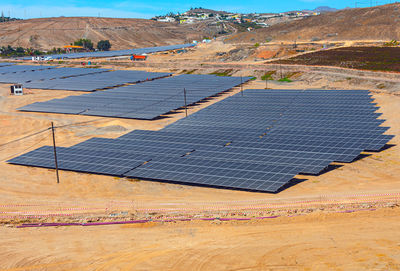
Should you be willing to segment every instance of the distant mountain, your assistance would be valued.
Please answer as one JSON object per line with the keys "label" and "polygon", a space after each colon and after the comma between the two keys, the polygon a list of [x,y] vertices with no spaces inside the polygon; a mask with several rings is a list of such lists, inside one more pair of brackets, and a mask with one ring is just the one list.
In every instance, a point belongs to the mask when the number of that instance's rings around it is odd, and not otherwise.
{"label": "distant mountain", "polygon": [[328,7],[330,6],[320,6],[312,10],[315,12],[323,13],[328,12],[335,12],[339,10],[339,9]]}
{"label": "distant mountain", "polygon": [[226,14],[229,12],[223,11],[218,11],[210,9],[202,8],[195,8],[185,12],[185,14],[194,14],[205,13],[222,14]]}
{"label": "distant mountain", "polygon": [[330,6],[320,6],[316,8],[311,10],[303,10],[300,12],[309,13],[323,13],[334,12],[339,11],[339,9],[328,7]]}

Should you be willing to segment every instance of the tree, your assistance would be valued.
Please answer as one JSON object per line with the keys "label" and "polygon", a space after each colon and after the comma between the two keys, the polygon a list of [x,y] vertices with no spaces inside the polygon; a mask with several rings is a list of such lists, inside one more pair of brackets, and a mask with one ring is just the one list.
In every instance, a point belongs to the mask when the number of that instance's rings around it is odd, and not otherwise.
{"label": "tree", "polygon": [[98,42],[97,45],[97,49],[101,51],[108,51],[111,47],[111,42],[110,44],[109,40],[102,40]]}
{"label": "tree", "polygon": [[90,39],[86,39],[83,38],[79,39],[80,40],[74,42],[74,45],[79,46],[85,47],[84,48],[89,50],[93,50],[93,44],[91,40]]}
{"label": "tree", "polygon": [[20,47],[17,47],[16,49],[16,53],[22,54],[21,53],[23,54],[25,52],[24,48]]}

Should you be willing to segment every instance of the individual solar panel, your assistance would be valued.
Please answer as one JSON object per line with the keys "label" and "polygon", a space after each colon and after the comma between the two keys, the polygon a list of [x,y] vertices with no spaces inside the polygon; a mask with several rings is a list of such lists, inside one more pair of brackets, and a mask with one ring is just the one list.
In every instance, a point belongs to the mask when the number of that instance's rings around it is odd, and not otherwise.
{"label": "individual solar panel", "polygon": [[[380,113],[375,113],[377,108],[367,91],[331,90],[247,90],[242,94],[237,94],[212,105],[172,124],[159,131],[135,130],[116,139],[94,138],[65,149],[60,149],[62,165],[63,169],[114,175],[150,180],[165,181],[186,184],[273,192],[277,192],[298,174],[318,174],[326,169],[332,161],[351,162],[364,150],[379,150],[394,136],[382,134],[389,128],[380,126],[384,121]],[[53,168],[51,148],[43,150],[39,149],[10,160],[10,163]],[[75,111],[80,110],[80,106],[91,101],[87,95],[77,101],[74,95],[61,102],[50,103],[52,107]],[[142,87],[137,90],[142,94],[143,101],[156,101],[148,91],[161,94],[163,86],[162,82],[157,88]],[[122,95],[119,101],[122,105],[129,95],[127,89],[115,89]],[[95,105],[100,106],[109,98],[109,94],[100,94]],[[119,114],[123,111],[116,108],[109,108],[111,114]],[[133,104],[131,110],[140,109],[139,105]],[[159,107],[168,106],[160,102]],[[202,75],[202,80],[209,78]]]}

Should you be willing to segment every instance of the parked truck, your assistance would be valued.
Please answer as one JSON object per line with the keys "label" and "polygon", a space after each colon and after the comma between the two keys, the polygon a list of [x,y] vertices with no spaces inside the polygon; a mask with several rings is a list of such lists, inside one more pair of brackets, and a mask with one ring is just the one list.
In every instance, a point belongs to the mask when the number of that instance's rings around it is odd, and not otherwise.
{"label": "parked truck", "polygon": [[130,59],[133,61],[144,61],[148,58],[147,57],[146,55],[138,55],[132,54],[134,55],[131,55]]}

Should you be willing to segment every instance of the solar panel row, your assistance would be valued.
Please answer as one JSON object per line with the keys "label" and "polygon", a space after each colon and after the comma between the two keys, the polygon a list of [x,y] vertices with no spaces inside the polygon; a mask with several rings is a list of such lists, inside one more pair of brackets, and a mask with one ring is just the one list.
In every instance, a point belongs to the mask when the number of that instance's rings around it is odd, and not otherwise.
{"label": "solar panel row", "polygon": [[163,73],[139,71],[127,71],[123,70],[113,71],[109,71],[98,69],[81,69],[84,70],[93,70],[92,72],[88,72],[80,76],[74,77],[62,78],[58,77],[58,79],[38,81],[34,81],[24,84],[24,87],[29,88],[63,90],[80,91],[91,92],[97,90],[118,86],[130,83],[136,83],[148,80],[151,80],[172,75],[169,73]]}
{"label": "solar panel row", "polygon": [[[146,54],[164,51],[167,51],[192,47],[196,44],[180,44],[178,45],[173,45],[154,47],[143,48],[123,50],[106,51],[90,52],[72,53],[62,54],[46,55],[47,57],[51,57],[55,59],[61,59],[66,58],[70,59],[79,58],[95,58],[108,57],[125,56],[135,54],[139,55],[147,53]],[[24,60],[30,60],[30,57],[25,57]]]}
{"label": "solar panel row", "polygon": [[0,63],[0,67],[7,66],[15,65],[15,63],[1,62]]}
{"label": "solar panel row", "polygon": [[[82,75],[89,74],[102,73],[108,70],[102,69],[76,68],[56,68],[40,69],[32,70],[31,67],[37,67],[35,66],[25,66],[27,69],[19,71],[13,72],[4,73],[0,74],[0,83],[23,83],[24,88],[29,88],[29,84],[41,84],[45,85],[53,81],[52,79],[58,78],[62,78]],[[12,67],[18,67],[17,65]]]}
{"label": "solar panel row", "polygon": [[[364,91],[326,91],[246,90],[243,95],[235,95],[212,105],[159,131],[136,130],[116,139],[94,138],[68,148],[59,148],[60,168],[70,170],[190,184],[273,192],[277,192],[299,173],[318,174],[326,168],[334,161],[351,162],[365,149],[379,150],[393,137],[381,134],[388,128],[379,126],[383,121],[377,119],[381,114],[370,112],[351,115],[358,108],[350,103],[344,107],[342,101],[348,99],[358,101],[363,100],[366,108],[376,109],[368,92]],[[54,168],[52,149],[48,147],[43,147],[13,159],[9,163]],[[314,104],[317,109],[315,119],[311,113],[291,115],[292,112],[302,108],[314,108]],[[324,111],[320,104],[328,104],[330,108],[343,107],[344,113]],[[280,111],[268,111],[277,104],[283,104]]]}
{"label": "solar panel row", "polygon": [[[74,114],[97,116],[126,118],[153,119],[172,110],[180,108],[185,105],[184,94],[184,89],[186,89],[186,101],[188,105],[195,103],[203,99],[228,90],[250,79],[251,78],[227,77],[223,77],[212,75],[181,75],[142,83],[134,85],[125,86],[103,91],[77,96],[72,96],[61,99],[55,99],[45,102],[37,102],[18,109],[22,111]],[[62,86],[68,87],[69,83],[78,81],[81,82],[93,78],[102,77],[112,72],[99,74],[83,76],[50,81],[60,85],[62,80]],[[164,73],[144,73],[137,76],[135,80],[147,78],[151,79],[168,75]],[[88,87],[94,88],[103,85],[100,80],[98,85],[94,80],[93,85],[89,84]],[[116,82],[116,78],[112,77],[109,82]],[[127,73],[113,72],[119,74],[125,75]],[[71,90],[75,85],[70,85]]]}
{"label": "solar panel row", "polygon": [[53,66],[37,65],[10,65],[12,66],[7,65],[5,66],[0,66],[0,75],[7,74],[9,74],[19,72],[25,72],[39,70],[53,69],[57,67]]}

